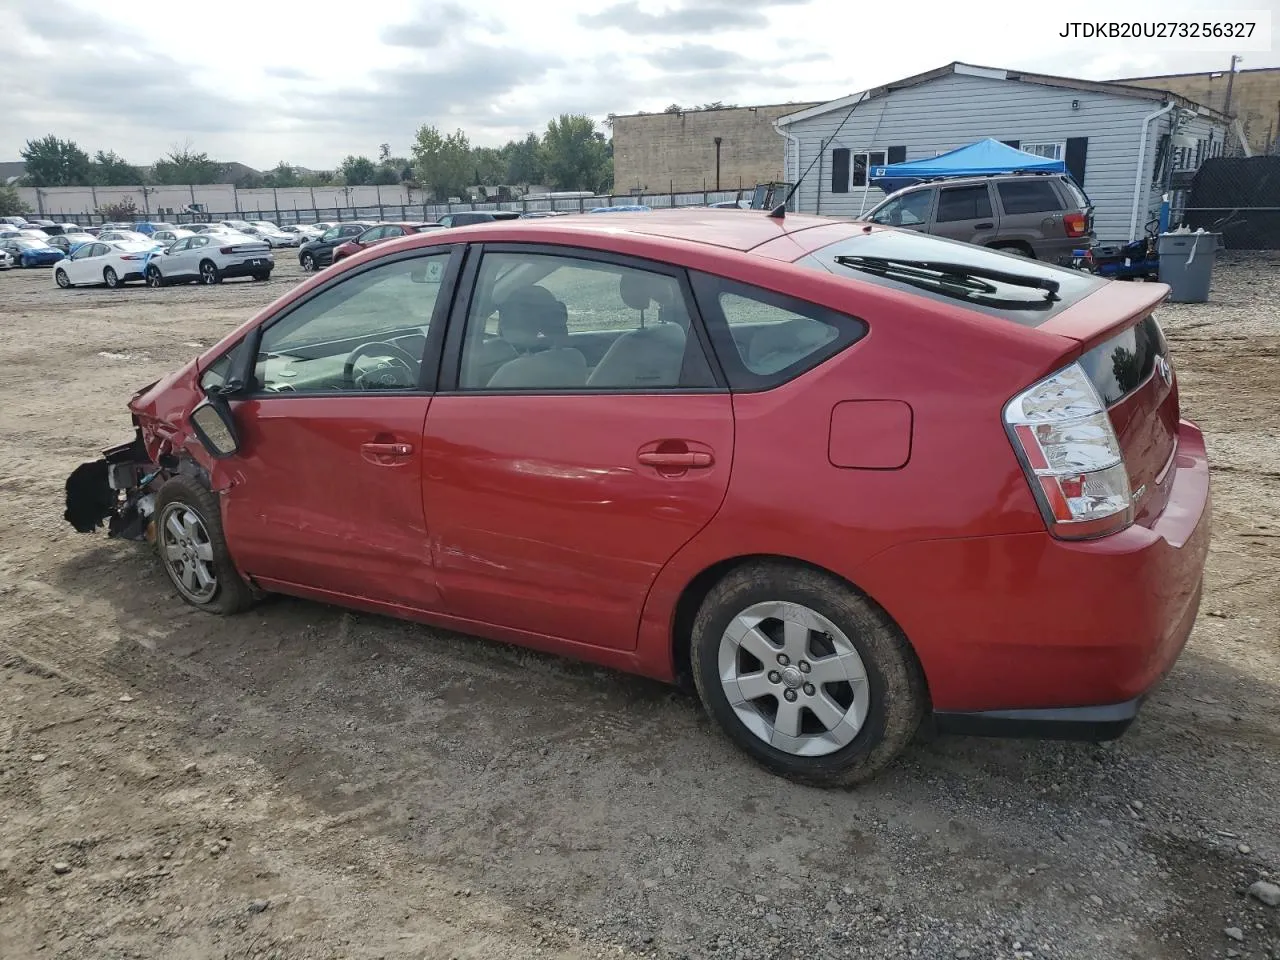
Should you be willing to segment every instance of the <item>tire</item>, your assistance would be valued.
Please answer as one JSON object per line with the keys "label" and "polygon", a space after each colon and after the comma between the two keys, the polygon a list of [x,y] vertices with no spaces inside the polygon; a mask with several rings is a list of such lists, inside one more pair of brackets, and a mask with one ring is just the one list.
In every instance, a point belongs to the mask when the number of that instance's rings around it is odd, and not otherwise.
{"label": "tire", "polygon": [[309,252],[302,254],[300,258],[300,265],[303,271],[308,272],[314,272],[317,268],[314,256]]}
{"label": "tire", "polygon": [[55,281],[60,288],[67,289],[73,286],[64,270],[59,269],[55,271]]}
{"label": "tire", "polygon": [[108,267],[104,269],[103,276],[104,281],[107,287],[114,289],[123,285],[113,268]]}
{"label": "tire", "polygon": [[261,272],[253,274],[253,281],[264,282],[270,279],[270,272]]}
{"label": "tire", "polygon": [[160,288],[166,285],[165,279],[158,268],[154,266],[148,266],[146,273],[146,283],[148,287],[155,288]]}
{"label": "tire", "polygon": [[924,677],[913,650],[899,628],[871,601],[834,576],[799,565],[776,562],[753,562],[732,570],[708,593],[692,625],[691,672],[704,707],[730,739],[767,770],[799,782],[822,787],[852,786],[873,778],[907,746],[923,721],[928,700]]}
{"label": "tire", "polygon": [[200,610],[219,615],[232,615],[248,609],[257,599],[255,591],[239,575],[230,556],[221,525],[220,506],[215,496],[196,481],[184,476],[170,478],[162,487],[156,501],[156,547],[161,563],[170,581],[184,601]]}
{"label": "tire", "polygon": [[1031,249],[1020,244],[997,244],[992,247],[1001,252],[1033,260],[1037,259]]}
{"label": "tire", "polygon": [[216,265],[213,261],[207,259],[200,262],[199,269],[200,283],[207,285],[215,285],[221,282],[221,276]]}

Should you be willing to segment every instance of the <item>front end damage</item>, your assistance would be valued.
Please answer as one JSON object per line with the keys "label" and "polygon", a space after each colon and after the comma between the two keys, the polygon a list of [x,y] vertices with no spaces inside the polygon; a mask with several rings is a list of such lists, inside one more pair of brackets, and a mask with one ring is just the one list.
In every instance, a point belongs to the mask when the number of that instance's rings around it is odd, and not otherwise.
{"label": "front end damage", "polygon": [[157,491],[178,464],[172,455],[161,455],[160,460],[173,460],[173,464],[151,462],[141,431],[138,427],[133,441],[104,450],[101,459],[79,465],[67,479],[65,519],[80,533],[92,533],[106,523],[109,537],[150,542],[155,537],[152,522]]}

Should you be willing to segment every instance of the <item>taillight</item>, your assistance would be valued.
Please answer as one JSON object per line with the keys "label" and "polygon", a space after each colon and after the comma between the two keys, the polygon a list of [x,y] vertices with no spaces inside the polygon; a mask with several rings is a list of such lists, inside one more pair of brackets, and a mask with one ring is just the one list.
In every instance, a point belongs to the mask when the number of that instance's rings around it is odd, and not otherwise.
{"label": "taillight", "polygon": [[1091,381],[1078,363],[1073,363],[1024,391],[1007,404],[1003,415],[1050,532],[1061,539],[1089,539],[1117,532],[1133,523],[1133,509],[1128,476],[1119,444],[1107,411]]}
{"label": "taillight", "polygon": [[125,254],[120,257],[121,260],[125,260],[134,261],[143,259],[140,255]]}
{"label": "taillight", "polygon": [[1088,215],[1083,213],[1069,213],[1064,216],[1063,221],[1067,236],[1073,238],[1085,236],[1088,230]]}

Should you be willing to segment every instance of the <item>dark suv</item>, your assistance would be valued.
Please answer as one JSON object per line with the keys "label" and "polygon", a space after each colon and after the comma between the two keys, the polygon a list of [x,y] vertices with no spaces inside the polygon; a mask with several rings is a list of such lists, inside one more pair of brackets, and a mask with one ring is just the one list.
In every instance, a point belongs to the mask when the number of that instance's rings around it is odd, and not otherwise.
{"label": "dark suv", "polygon": [[997,249],[1053,263],[1069,261],[1073,250],[1090,245],[1093,235],[1092,205],[1077,185],[1066,175],[1025,173],[951,179],[923,183],[895,192],[875,207],[863,218],[871,222],[910,229]]}

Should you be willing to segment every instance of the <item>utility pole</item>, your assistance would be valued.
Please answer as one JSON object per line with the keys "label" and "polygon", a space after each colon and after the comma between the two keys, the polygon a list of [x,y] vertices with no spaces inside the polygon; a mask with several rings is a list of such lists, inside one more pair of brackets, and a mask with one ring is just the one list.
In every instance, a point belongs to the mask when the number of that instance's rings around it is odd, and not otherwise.
{"label": "utility pole", "polygon": [[1242,61],[1242,57],[1238,55],[1232,55],[1230,68],[1228,78],[1223,113],[1230,117],[1234,81],[1237,63]]}

